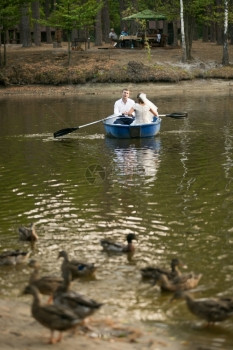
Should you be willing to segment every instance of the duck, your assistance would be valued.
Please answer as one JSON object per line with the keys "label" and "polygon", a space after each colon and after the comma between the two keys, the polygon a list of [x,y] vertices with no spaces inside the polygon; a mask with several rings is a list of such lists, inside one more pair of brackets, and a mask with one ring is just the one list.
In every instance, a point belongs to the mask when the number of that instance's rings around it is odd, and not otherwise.
{"label": "duck", "polygon": [[[74,329],[81,321],[79,317],[69,309],[62,306],[53,304],[54,305],[41,305],[41,299],[40,294],[38,288],[34,285],[27,285],[23,291],[23,295],[31,294],[33,297],[33,301],[31,307],[31,312],[33,317],[42,325],[50,330],[50,334],[49,343],[54,344],[61,341],[63,334],[62,332],[70,329]],[[54,336],[54,331],[59,331],[59,335],[56,339]]]}
{"label": "duck", "polygon": [[163,291],[170,292],[183,291],[192,289],[196,288],[199,283],[200,279],[202,278],[202,274],[199,274],[190,273],[186,274],[183,274],[174,278],[175,279],[169,280],[168,277],[164,274],[160,274],[158,278],[157,284],[160,286],[162,292]]}
{"label": "duck", "polygon": [[179,268],[182,264],[179,258],[173,258],[171,261],[171,270],[168,270],[164,268],[160,267],[158,267],[148,266],[141,269],[141,274],[143,279],[153,279],[155,283],[158,279],[160,274],[163,274],[167,276],[168,280],[174,279],[175,277],[180,276],[181,276],[181,272],[180,272]]}
{"label": "duck", "polygon": [[38,240],[38,236],[36,232],[35,225],[33,222],[29,227],[23,226],[18,227],[19,239],[25,241],[29,241],[34,242]]}
{"label": "duck", "polygon": [[30,255],[30,252],[18,250],[13,250],[11,251],[6,251],[1,254],[0,255],[0,265],[17,265],[22,264],[27,262]]}
{"label": "duck", "polygon": [[100,243],[103,248],[103,250],[108,252],[123,253],[133,253],[135,250],[135,248],[133,244],[133,240],[137,240],[136,235],[133,233],[129,233],[126,237],[127,244],[117,243],[113,242],[112,240],[104,239],[101,240]]}
{"label": "duck", "polygon": [[40,265],[37,260],[31,259],[28,264],[33,270],[33,271],[30,276],[29,280],[29,284],[34,286],[38,289],[41,294],[49,296],[48,303],[51,303],[53,299],[53,295],[57,288],[62,286],[63,284],[63,278],[54,276],[40,276]]}
{"label": "duck", "polygon": [[213,324],[216,322],[220,322],[225,320],[233,316],[233,298],[207,298],[195,299],[191,293],[179,291],[174,294],[173,298],[185,298],[187,306],[191,313],[198,317],[207,321],[207,325]]}
{"label": "duck", "polygon": [[54,294],[54,305],[61,305],[72,310],[78,317],[84,321],[89,316],[95,313],[103,304],[96,301],[85,296],[70,289],[70,284],[72,279],[72,275],[67,268],[64,272],[64,281],[63,285],[56,290]]}
{"label": "duck", "polygon": [[61,250],[58,255],[58,259],[62,257],[63,258],[63,262],[61,266],[61,268],[63,279],[65,276],[67,268],[71,273],[72,279],[72,280],[83,277],[92,277],[95,275],[96,267],[93,263],[85,263],[75,260],[69,260],[67,251]]}

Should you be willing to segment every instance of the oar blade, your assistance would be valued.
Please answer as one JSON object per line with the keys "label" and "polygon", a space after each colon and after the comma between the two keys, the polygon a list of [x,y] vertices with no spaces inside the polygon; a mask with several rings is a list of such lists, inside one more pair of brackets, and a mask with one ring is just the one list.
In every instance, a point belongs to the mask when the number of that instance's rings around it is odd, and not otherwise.
{"label": "oar blade", "polygon": [[112,115],[106,118],[102,119],[92,122],[88,123],[89,124],[81,125],[76,127],[70,128],[60,129],[62,130],[57,131],[53,134],[54,136],[54,138],[60,137],[70,133],[74,131],[82,128],[85,127],[98,123],[100,123],[102,121],[106,120],[117,117],[114,115]]}
{"label": "oar blade", "polygon": [[187,112],[173,112],[175,113],[167,114],[166,113],[166,117],[169,117],[179,119],[185,118],[189,115],[188,114]]}
{"label": "oar blade", "polygon": [[54,138],[60,137],[70,133],[78,129],[78,127],[74,127],[76,128],[67,128],[59,130],[54,133]]}

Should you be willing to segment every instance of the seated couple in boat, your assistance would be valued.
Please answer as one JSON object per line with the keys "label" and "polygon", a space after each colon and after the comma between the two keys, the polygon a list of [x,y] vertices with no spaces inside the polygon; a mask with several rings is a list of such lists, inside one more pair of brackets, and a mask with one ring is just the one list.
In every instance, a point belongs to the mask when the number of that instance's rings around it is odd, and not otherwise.
{"label": "seated couple in boat", "polygon": [[150,101],[146,98],[146,94],[140,92],[137,96],[137,104],[131,99],[129,97],[129,89],[123,89],[122,95],[121,99],[116,101],[114,107],[114,115],[123,115],[117,119],[113,124],[123,124],[134,125],[151,123],[154,116],[158,116],[158,111],[156,106]]}

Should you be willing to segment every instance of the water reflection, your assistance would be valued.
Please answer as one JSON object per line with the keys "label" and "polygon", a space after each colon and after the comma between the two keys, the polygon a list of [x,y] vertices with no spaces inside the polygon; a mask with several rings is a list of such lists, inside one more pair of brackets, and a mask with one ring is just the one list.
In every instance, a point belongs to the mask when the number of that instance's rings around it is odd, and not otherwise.
{"label": "water reflection", "polygon": [[188,119],[184,120],[182,131],[180,134],[180,140],[179,138],[180,146],[180,150],[179,150],[181,166],[182,166],[183,172],[181,179],[181,181],[177,184],[177,188],[176,193],[184,193],[189,192],[190,186],[195,182],[195,178],[189,176],[189,169],[188,165],[190,152],[189,148],[190,146],[190,142],[191,136],[189,132],[190,130],[190,120],[187,118]]}
{"label": "water reflection", "polygon": [[106,144],[113,152],[113,159],[114,173],[118,177],[120,183],[131,183],[133,179],[134,185],[148,184],[155,181],[159,166],[160,162],[159,157],[160,147],[161,141],[159,136],[155,138],[150,138],[130,140],[125,139],[118,140],[116,139],[106,138]]}
{"label": "water reflection", "polygon": [[233,176],[232,172],[233,168],[233,127],[232,123],[228,123],[223,129],[224,141],[224,152],[223,154],[225,158],[223,165],[225,176],[227,180],[226,191],[232,190],[232,185]]}

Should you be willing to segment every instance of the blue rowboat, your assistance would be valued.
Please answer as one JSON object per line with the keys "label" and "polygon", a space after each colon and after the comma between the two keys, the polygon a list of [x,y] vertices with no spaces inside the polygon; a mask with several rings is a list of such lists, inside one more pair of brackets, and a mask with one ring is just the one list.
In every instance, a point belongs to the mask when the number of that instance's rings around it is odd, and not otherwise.
{"label": "blue rowboat", "polygon": [[107,136],[115,138],[125,139],[136,138],[143,138],[152,137],[159,133],[160,129],[161,122],[161,118],[157,117],[153,117],[153,122],[145,124],[131,125],[133,119],[129,117],[122,117],[117,116],[115,117],[106,118],[103,122],[105,130]]}
{"label": "blue rowboat", "polygon": [[55,132],[54,134],[54,138],[63,136],[81,128],[85,127],[101,122],[103,122],[107,135],[116,138],[125,138],[129,139],[134,138],[141,138],[152,137],[156,135],[160,131],[160,127],[161,121],[160,117],[163,116],[179,119],[187,118],[188,114],[187,112],[182,113],[174,112],[176,113],[169,114],[159,115],[159,117],[153,117],[153,122],[146,124],[135,125],[131,125],[133,118],[127,117],[123,115],[118,116],[112,115],[104,119],[102,119],[83,125],[75,127],[62,129]]}

